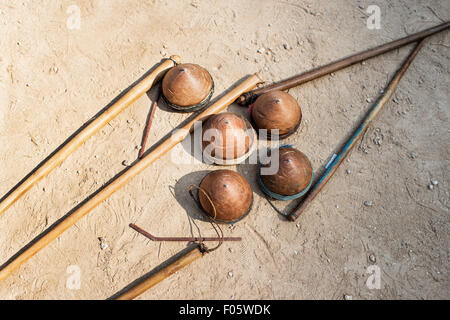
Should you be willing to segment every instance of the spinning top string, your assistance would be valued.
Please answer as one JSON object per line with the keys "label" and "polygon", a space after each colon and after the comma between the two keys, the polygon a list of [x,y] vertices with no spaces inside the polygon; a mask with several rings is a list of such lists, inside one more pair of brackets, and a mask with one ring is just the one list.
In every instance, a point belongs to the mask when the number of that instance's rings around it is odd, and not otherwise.
{"label": "spinning top string", "polygon": [[176,66],[180,64],[180,62],[175,60],[176,59],[171,58],[173,57],[171,55],[168,59],[172,61],[173,61],[174,65]]}
{"label": "spinning top string", "polygon": [[264,194],[264,195],[266,199],[271,206],[275,212],[276,212],[280,215],[286,218],[290,215],[285,213],[284,213],[281,211],[272,203],[271,198],[270,196],[265,193]]}
{"label": "spinning top string", "polygon": [[217,212],[213,202],[209,195],[204,189],[199,186],[195,185],[190,185],[189,187],[189,191],[192,197],[192,189],[197,189],[203,193],[206,196],[212,207],[214,212],[214,216],[213,219],[215,220],[217,217]]}
{"label": "spinning top string", "polygon": [[188,189],[191,196],[195,201],[199,203],[199,200],[196,199],[193,193],[193,189],[196,189],[204,194],[208,200],[213,210],[214,214],[214,218],[213,218],[206,214],[205,214],[202,209],[201,212],[206,216],[207,216],[212,226],[217,234],[219,238],[219,244],[215,247],[211,249],[209,249],[203,242],[200,242],[205,252],[211,252],[217,249],[222,245],[223,241],[224,235],[223,231],[219,225],[215,220],[217,216],[217,211],[213,202],[211,198],[207,192],[202,188],[200,186],[194,185],[190,185]]}

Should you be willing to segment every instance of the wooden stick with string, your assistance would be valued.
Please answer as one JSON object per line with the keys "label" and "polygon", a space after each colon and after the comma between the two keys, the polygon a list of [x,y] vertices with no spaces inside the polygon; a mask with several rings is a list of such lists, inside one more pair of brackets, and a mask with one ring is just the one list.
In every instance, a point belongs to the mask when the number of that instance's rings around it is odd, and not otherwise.
{"label": "wooden stick with string", "polygon": [[391,98],[401,79],[423,45],[426,39],[426,37],[418,43],[411,53],[392,79],[382,95],[378,99],[371,108],[361,123],[343,147],[339,153],[328,166],[326,170],[308,192],[303,200],[298,207],[293,210],[288,216],[289,221],[295,221],[300,215],[309,205],[331,178],[339,166],[357,142],[364,134],[373,120],[379,113]]}
{"label": "wooden stick with string", "polygon": [[[208,215],[208,217],[219,236],[218,238],[208,238],[204,237],[192,238],[179,237],[159,238],[155,237],[139,227],[130,223],[130,227],[152,240],[157,241],[200,241],[194,247],[188,248],[179,253],[175,256],[171,258],[171,262],[167,265],[158,268],[149,275],[137,280],[119,293],[112,297],[111,299],[120,300],[132,300],[141,294],[192,262],[206,254],[218,249],[224,241],[240,241],[241,238],[224,237],[221,228],[217,225],[221,233],[214,226],[216,215],[216,210],[212,201],[208,194],[201,188],[192,184],[189,188],[190,190],[195,187],[206,195],[212,206],[214,211],[214,219]],[[216,247],[209,249],[203,242],[205,241],[218,241],[219,243]]]}

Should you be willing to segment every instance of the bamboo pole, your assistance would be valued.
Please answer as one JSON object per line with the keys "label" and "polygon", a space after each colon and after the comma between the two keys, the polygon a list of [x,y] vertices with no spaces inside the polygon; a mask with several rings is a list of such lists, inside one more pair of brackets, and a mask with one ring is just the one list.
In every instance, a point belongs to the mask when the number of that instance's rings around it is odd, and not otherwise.
{"label": "bamboo pole", "polygon": [[210,115],[218,113],[223,110],[232,103],[241,94],[253,88],[263,80],[257,73],[250,76],[222,97],[209,107],[195,117],[180,129],[175,131],[172,136],[166,139],[159,145],[116,178],[111,181],[99,191],[86,201],[77,207],[69,214],[56,223],[39,236],[12,258],[5,263],[0,269],[0,281],[7,277],[35,254],[60,235],[67,229],[96,207],[103,201],[127,183],[133,178],[170,150],[185,138],[193,128],[195,123],[205,118]]}
{"label": "bamboo pole", "polygon": [[168,265],[142,281],[123,292],[118,296],[113,299],[116,300],[131,300],[142,294],[144,292],[170,276],[192,262],[201,257],[206,253],[201,250],[199,244]]}
{"label": "bamboo pole", "polygon": [[385,53],[420,40],[426,37],[450,28],[450,21],[447,22],[408,36],[364,51],[335,61],[325,65],[276,83],[246,93],[240,96],[236,101],[241,105],[247,105],[252,103],[261,95],[268,92],[276,90],[286,90],[310,81],[368,59]]}
{"label": "bamboo pole", "polygon": [[306,196],[299,206],[292,211],[288,216],[289,221],[295,221],[314,199],[333,175],[339,166],[357,142],[364,134],[370,124],[391,98],[399,82],[423,45],[426,38],[420,41],[411,53],[392,79],[382,95],[378,99],[371,108],[364,118],[361,123],[332,162],[318,180],[308,192]]}
{"label": "bamboo pole", "polygon": [[57,151],[44,161],[33,171],[23,179],[4,196],[0,200],[0,215],[4,212],[17,200],[38,182],[46,176],[55,168],[59,165],[72,153],[79,148],[82,144],[130,105],[149,90],[168,70],[181,61],[179,56],[173,55],[158,66],[148,75],[136,84],[125,94],[116,101],[106,110],[63,145]]}

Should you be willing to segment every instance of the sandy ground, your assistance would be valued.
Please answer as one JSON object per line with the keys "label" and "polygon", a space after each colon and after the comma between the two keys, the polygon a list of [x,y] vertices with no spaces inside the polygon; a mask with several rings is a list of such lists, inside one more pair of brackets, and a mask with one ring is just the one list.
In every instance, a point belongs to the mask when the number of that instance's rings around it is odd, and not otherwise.
{"label": "sandy ground", "polygon": [[[255,1],[51,1],[42,6],[33,1],[1,1],[0,6],[0,192],[1,196],[99,110],[166,55],[179,54],[185,62],[197,63],[208,69],[216,81],[216,96],[247,75],[260,70],[267,82],[279,80],[361,50],[428,28],[450,19],[449,1]],[[242,243],[228,243],[143,294],[139,299],[343,299],[345,294],[355,299],[413,299],[450,298],[449,254],[450,112],[449,104],[450,34],[445,32],[430,38],[401,82],[394,96],[365,136],[360,148],[356,148],[303,216],[295,224],[284,221],[271,208],[257,187],[255,165],[244,164],[234,168],[248,178],[256,199],[250,216],[232,227],[224,226],[225,235],[243,236]],[[0,284],[0,299],[105,299],[184,248],[186,243],[160,244],[148,241],[127,226],[131,221],[159,236],[198,234],[194,222],[205,235],[215,235],[209,224],[200,220],[200,214],[186,189],[216,167],[203,164],[174,164],[169,153],[108,199]],[[135,161],[151,99],[145,95],[95,135],[0,217],[0,260],[1,264],[125,167],[122,161]],[[309,156],[316,171],[320,171],[355,125],[381,90],[412,47],[408,46],[289,91],[302,106],[304,120],[297,134],[286,140]],[[190,115],[171,112],[163,105],[157,112],[148,144],[156,142]],[[368,30],[366,8],[373,3],[381,8],[381,30]],[[78,266],[81,273],[80,290],[67,288],[69,266]],[[66,10],[73,4],[80,8],[80,29],[69,29],[66,21],[72,17]],[[371,264],[379,268],[381,283],[379,289],[366,286]],[[293,208],[297,203],[275,203],[280,208]],[[232,105],[229,110],[245,114],[242,108]],[[439,183],[431,190],[427,187],[433,179]],[[109,246],[102,251],[99,236]],[[180,144],[174,152],[187,153]]]}

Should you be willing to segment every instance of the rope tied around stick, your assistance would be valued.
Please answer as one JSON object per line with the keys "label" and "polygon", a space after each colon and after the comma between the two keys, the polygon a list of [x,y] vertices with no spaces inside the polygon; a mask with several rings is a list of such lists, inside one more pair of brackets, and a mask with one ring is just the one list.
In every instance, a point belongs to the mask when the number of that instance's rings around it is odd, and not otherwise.
{"label": "rope tied around stick", "polygon": [[171,60],[174,64],[176,66],[180,64],[180,63],[175,60],[171,55],[168,59],[169,60]]}
{"label": "rope tied around stick", "polygon": [[193,193],[193,189],[197,189],[198,191],[203,193],[208,200],[213,210],[214,214],[214,218],[213,218],[207,214],[202,210],[201,211],[208,219],[219,238],[219,243],[215,248],[209,249],[202,240],[199,244],[202,252],[207,253],[217,250],[223,243],[224,234],[223,231],[215,219],[217,218],[217,211],[213,202],[209,195],[204,189],[199,186],[195,185],[190,185],[188,189],[189,193],[194,200],[199,206],[201,209],[199,197],[196,198]]}

